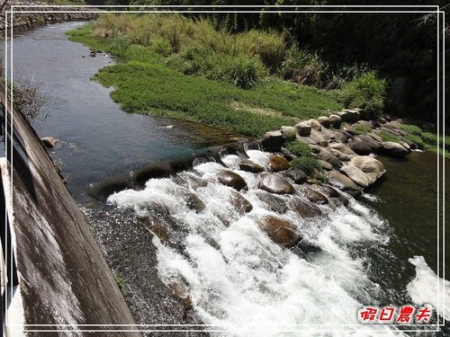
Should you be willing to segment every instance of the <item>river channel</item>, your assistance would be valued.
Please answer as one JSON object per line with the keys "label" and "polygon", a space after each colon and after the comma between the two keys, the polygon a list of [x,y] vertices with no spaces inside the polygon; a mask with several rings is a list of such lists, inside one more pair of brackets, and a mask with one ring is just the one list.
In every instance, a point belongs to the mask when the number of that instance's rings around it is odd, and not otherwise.
{"label": "river channel", "polygon": [[[444,263],[450,256],[442,239],[450,230],[442,220],[443,212],[449,213],[450,205],[442,203],[443,189],[448,199],[449,184],[438,171],[437,155],[432,152],[413,152],[403,161],[380,157],[388,173],[384,177],[350,205],[350,210],[341,209],[331,210],[327,217],[312,221],[318,230],[307,232],[308,239],[321,249],[304,258],[293,252],[280,252],[278,247],[265,242],[256,232],[246,231],[237,233],[245,218],[237,214],[227,215],[235,225],[203,235],[198,229],[200,223],[213,226],[213,216],[195,217],[186,210],[177,208],[174,217],[182,219],[196,232],[185,238],[189,243],[182,255],[156,240],[160,278],[165,282],[177,272],[190,283],[198,319],[212,325],[238,325],[244,332],[267,321],[283,327],[312,325],[308,333],[314,333],[314,326],[326,326],[327,321],[336,332],[330,331],[329,335],[341,335],[348,331],[335,328],[344,325],[353,326],[351,333],[357,337],[359,329],[355,327],[356,312],[351,310],[362,305],[374,304],[378,306],[429,303],[435,306],[439,301],[434,292],[437,283],[441,284],[440,296],[450,298],[449,284],[434,276],[450,279],[450,267]],[[50,152],[56,163],[61,166],[70,191],[80,205],[94,201],[87,193],[90,186],[116,174],[133,171],[146,164],[189,155],[207,146],[223,144],[236,140],[236,135],[200,125],[124,112],[109,97],[109,90],[89,79],[100,69],[116,61],[108,55],[100,53],[95,57],[89,57],[89,48],[69,41],[63,33],[84,23],[63,23],[17,34],[13,38],[13,58],[14,80],[20,82],[26,80],[36,83],[47,102],[43,109],[48,116],[43,120],[38,118],[33,124],[38,135],[55,137],[60,142]],[[108,201],[120,209],[140,209],[139,202],[143,197],[162,202],[170,209],[175,202],[160,195],[177,189],[170,180],[155,180],[148,183],[146,190],[117,193]],[[211,210],[220,201],[220,186],[215,190],[199,192],[198,196]],[[251,188],[246,196],[254,205],[254,213],[266,214]],[[218,171],[214,163],[203,163],[196,170],[206,175]],[[449,336],[448,321],[440,320],[446,325],[429,334],[437,336]],[[259,256],[249,256],[254,241],[263,242]],[[220,244],[220,256],[207,244],[208,238]],[[381,331],[363,331],[367,335],[380,335],[393,333],[387,328]],[[269,328],[259,335],[275,336],[279,334]],[[195,259],[195,264],[188,266],[185,256]],[[439,312],[449,312],[449,302]],[[411,285],[418,272],[422,276]],[[445,159],[446,167],[450,167],[450,161]],[[249,176],[250,186],[253,178]]]}

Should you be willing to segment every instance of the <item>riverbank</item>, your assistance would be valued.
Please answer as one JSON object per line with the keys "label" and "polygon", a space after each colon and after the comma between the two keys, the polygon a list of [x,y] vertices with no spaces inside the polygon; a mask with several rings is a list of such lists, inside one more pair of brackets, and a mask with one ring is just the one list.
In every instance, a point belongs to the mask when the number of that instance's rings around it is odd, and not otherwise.
{"label": "riverbank", "polygon": [[[0,13],[0,31],[12,28],[16,31],[21,31],[33,29],[49,24],[73,21],[86,21],[98,18],[98,14],[95,13],[95,8],[87,8],[91,13],[84,11],[87,9],[79,8],[70,8],[70,13],[65,13],[66,9],[60,6],[50,7],[44,3],[32,1],[8,1],[5,5]],[[12,10],[12,6],[25,6],[23,7],[15,7],[13,21],[11,22],[5,20],[5,13]],[[32,11],[37,11],[41,13],[32,13]],[[23,11],[29,11],[26,13],[20,13]],[[8,20],[10,20],[10,16],[8,16]]]}

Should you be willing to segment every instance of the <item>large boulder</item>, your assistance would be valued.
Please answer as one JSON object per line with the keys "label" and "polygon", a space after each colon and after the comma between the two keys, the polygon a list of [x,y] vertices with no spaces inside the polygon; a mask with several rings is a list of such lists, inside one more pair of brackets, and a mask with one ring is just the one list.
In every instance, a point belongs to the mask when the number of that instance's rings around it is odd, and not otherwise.
{"label": "large boulder", "polygon": [[378,153],[379,152],[380,144],[372,137],[368,135],[360,135],[356,137],[355,138],[355,139],[363,142],[369,145],[371,152],[376,153]]}
{"label": "large boulder", "polygon": [[371,178],[360,169],[354,166],[348,165],[344,165],[346,166],[341,167],[340,171],[342,172],[358,185],[363,187],[367,187],[374,182]]}
{"label": "large boulder", "polygon": [[203,202],[195,193],[191,192],[188,190],[183,190],[179,192],[179,194],[183,199],[185,203],[185,204],[189,209],[193,210],[198,213],[200,213],[205,208],[205,204]]}
{"label": "large boulder", "polygon": [[366,142],[356,140],[349,144],[350,149],[356,153],[360,155],[367,155],[371,153],[371,148]]}
{"label": "large boulder", "polygon": [[373,139],[379,143],[383,142],[383,139],[379,136],[374,133],[370,133],[367,135],[373,138]]}
{"label": "large boulder", "polygon": [[393,142],[382,142],[381,145],[380,152],[386,155],[396,157],[404,157],[407,153],[408,155],[408,150],[403,146],[397,143]]}
{"label": "large boulder", "polygon": [[279,152],[284,141],[283,135],[282,135],[281,131],[269,131],[271,132],[266,132],[261,142],[262,145],[265,150],[271,152]]}
{"label": "large boulder", "polygon": [[361,195],[361,191],[358,187],[351,179],[344,175],[336,171],[330,171],[328,177],[328,183],[336,187],[341,190],[346,192],[353,196]]}
{"label": "large boulder", "polygon": [[269,165],[271,169],[275,172],[288,170],[290,167],[290,163],[284,158],[280,156],[274,155],[272,155],[269,160]]}
{"label": "large boulder", "polygon": [[331,138],[332,139],[339,143],[346,143],[348,142],[348,138],[343,132],[339,131],[335,132]]}
{"label": "large boulder", "polygon": [[309,218],[318,216],[322,215],[322,212],[319,207],[310,203],[303,201],[298,197],[294,197],[296,198],[291,199],[288,204],[289,209],[299,215],[303,218]]}
{"label": "large boulder", "polygon": [[239,175],[231,171],[227,170],[222,170],[217,173],[217,177],[220,183],[233,188],[239,191],[240,190],[246,187],[247,187],[247,185],[243,178]]}
{"label": "large boulder", "polygon": [[274,174],[266,173],[262,173],[261,178],[259,184],[259,188],[268,192],[278,194],[291,194],[295,193],[295,189],[289,182],[289,181],[284,178]]}
{"label": "large boulder", "polygon": [[369,156],[358,156],[351,159],[349,165],[354,166],[358,168],[371,178],[371,181],[375,181],[383,175],[385,174],[384,165],[378,160]]}
{"label": "large boulder", "polygon": [[305,122],[312,128],[312,129],[317,131],[321,131],[322,127],[322,126],[319,121],[318,121],[314,119],[311,119]]}
{"label": "large boulder", "polygon": [[328,171],[329,171],[333,170],[333,166],[329,163],[325,161],[319,159],[318,161],[322,168]]}
{"label": "large boulder", "polygon": [[269,215],[261,218],[260,221],[260,228],[265,231],[272,240],[278,244],[286,248],[289,248],[296,245],[302,238],[295,229],[295,226],[288,221],[274,216]]}
{"label": "large boulder", "polygon": [[253,173],[258,173],[264,171],[264,167],[250,160],[242,160],[239,164],[239,166],[240,170]]}
{"label": "large boulder", "polygon": [[353,136],[358,134],[358,133],[354,127],[348,124],[346,124],[341,126],[341,132],[345,132]]}

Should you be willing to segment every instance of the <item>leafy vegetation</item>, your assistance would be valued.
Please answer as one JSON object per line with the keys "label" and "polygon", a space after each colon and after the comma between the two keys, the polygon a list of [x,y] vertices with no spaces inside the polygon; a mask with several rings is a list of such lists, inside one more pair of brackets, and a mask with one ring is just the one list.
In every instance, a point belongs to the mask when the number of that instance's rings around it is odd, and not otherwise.
{"label": "leafy vegetation", "polygon": [[265,78],[249,91],[230,83],[212,80],[204,76],[189,76],[179,70],[176,66],[172,66],[173,58],[168,58],[156,51],[154,45],[147,46],[131,44],[128,37],[111,34],[106,39],[95,34],[95,27],[87,26],[69,33],[72,40],[85,43],[94,49],[116,54],[122,60],[119,64],[102,69],[94,78],[107,87],[114,87],[111,97],[122,106],[124,110],[129,112],[150,113],[157,116],[165,116],[200,122],[210,125],[225,127],[245,135],[260,136],[267,131],[277,129],[282,125],[289,125],[301,119],[320,117],[326,109],[338,110],[342,107],[324,91],[311,87],[285,81],[272,77]]}
{"label": "leafy vegetation", "polygon": [[354,126],[357,133],[360,134],[366,134],[370,132],[371,132],[372,129],[368,126],[359,124],[357,124]]}
{"label": "leafy vegetation", "polygon": [[285,144],[285,145],[287,149],[295,155],[300,157],[312,157],[312,153],[311,149],[308,144],[305,143],[300,141],[294,141],[290,142]]}
{"label": "leafy vegetation", "polygon": [[293,159],[290,163],[292,168],[303,171],[303,172],[309,176],[313,175],[313,174],[315,170],[321,170],[321,166],[319,162],[313,157],[300,157]]}

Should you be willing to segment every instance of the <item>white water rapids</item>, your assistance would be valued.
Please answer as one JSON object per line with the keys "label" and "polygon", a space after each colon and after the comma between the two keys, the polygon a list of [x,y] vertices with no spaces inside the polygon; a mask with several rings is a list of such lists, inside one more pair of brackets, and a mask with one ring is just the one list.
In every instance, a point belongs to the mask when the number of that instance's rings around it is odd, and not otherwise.
{"label": "white water rapids", "polygon": [[[150,179],[143,190],[127,190],[111,195],[107,201],[123,209],[132,208],[138,216],[162,223],[153,240],[158,250],[158,269],[161,279],[168,285],[176,280],[188,286],[195,313],[202,322],[221,332],[212,333],[221,336],[285,336],[295,334],[305,336],[313,335],[336,336],[381,336],[398,335],[400,331],[384,326],[362,325],[357,318],[357,311],[364,305],[377,305],[374,299],[379,287],[368,279],[366,258],[357,254],[356,245],[373,245],[387,243],[388,237],[384,233],[387,225],[376,213],[348,196],[350,203],[346,206],[330,204],[320,206],[323,216],[304,218],[290,208],[280,215],[270,210],[266,202],[261,200],[257,174],[242,171],[238,169],[239,156],[229,155],[222,159],[228,167],[244,178],[249,190],[239,192],[252,204],[253,209],[247,213],[240,211],[236,205],[235,190],[218,182],[215,174],[225,167],[215,162],[205,162],[195,166],[193,171],[180,173],[176,178]],[[273,242],[259,224],[259,220],[265,215],[273,215],[291,222],[303,238],[298,248],[286,249]],[[268,154],[257,150],[246,151],[252,161],[267,167]],[[305,198],[298,194],[278,196],[286,206],[294,198]],[[200,211],[187,202],[193,198],[196,202],[200,201],[205,205]]]}

